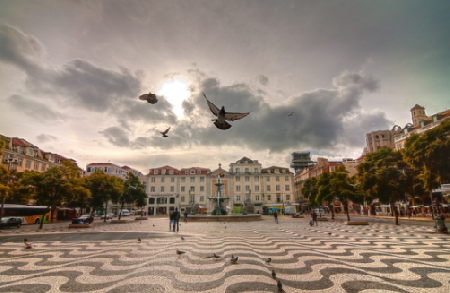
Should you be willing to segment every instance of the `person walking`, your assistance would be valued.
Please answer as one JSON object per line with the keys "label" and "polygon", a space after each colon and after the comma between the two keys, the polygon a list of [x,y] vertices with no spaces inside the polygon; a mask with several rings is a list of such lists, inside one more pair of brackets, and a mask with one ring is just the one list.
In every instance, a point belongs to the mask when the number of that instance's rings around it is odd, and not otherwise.
{"label": "person walking", "polygon": [[278,212],[276,211],[273,213],[275,222],[276,223],[278,224]]}
{"label": "person walking", "polygon": [[188,214],[186,209],[184,212],[184,222],[187,223],[187,220]]}
{"label": "person walking", "polygon": [[170,221],[169,224],[169,231],[173,230],[172,229],[173,224],[174,220],[174,211],[170,211],[169,216]]}
{"label": "person walking", "polygon": [[315,221],[316,225],[317,226],[318,226],[317,217],[317,215],[315,211],[313,210],[311,214],[311,225],[312,227]]}
{"label": "person walking", "polygon": [[178,212],[178,208],[176,208],[174,213],[173,226],[173,232],[175,232],[175,226],[178,233],[179,229],[179,226],[180,212]]}

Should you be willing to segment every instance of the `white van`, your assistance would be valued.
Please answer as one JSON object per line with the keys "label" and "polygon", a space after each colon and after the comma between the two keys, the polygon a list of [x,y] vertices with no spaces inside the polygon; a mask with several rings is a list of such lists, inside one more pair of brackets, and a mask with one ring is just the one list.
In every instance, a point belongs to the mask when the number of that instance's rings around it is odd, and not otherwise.
{"label": "white van", "polygon": [[124,216],[130,216],[130,213],[128,209],[124,209],[121,211],[121,215]]}

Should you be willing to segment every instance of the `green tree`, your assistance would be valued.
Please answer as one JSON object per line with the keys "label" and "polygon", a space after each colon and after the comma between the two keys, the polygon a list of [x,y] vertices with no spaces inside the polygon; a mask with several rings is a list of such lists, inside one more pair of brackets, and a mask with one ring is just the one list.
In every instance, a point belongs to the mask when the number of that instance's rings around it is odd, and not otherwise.
{"label": "green tree", "polygon": [[[53,167],[42,173],[34,172],[24,172],[22,179],[22,185],[30,188],[32,192],[37,204],[48,206],[51,212],[50,221],[53,221],[53,213],[56,207],[61,205],[66,202],[70,202],[73,198],[82,194],[85,196],[89,196],[89,191],[82,187],[78,168],[74,162],[67,160],[62,163],[62,166],[57,167]],[[41,218],[40,229],[42,229],[44,221],[45,212]]]}
{"label": "green tree", "polygon": [[302,193],[305,198],[308,198],[308,201],[311,206],[314,206],[316,202],[316,198],[318,194],[319,189],[318,191],[317,182],[318,182],[317,178],[313,178],[315,177],[308,179],[305,181],[303,186],[301,190]]}
{"label": "green tree", "polygon": [[319,192],[316,201],[318,203],[325,201],[332,202],[334,206],[334,200],[337,198],[344,206],[344,210],[347,216],[347,220],[350,221],[348,206],[349,201],[355,202],[359,202],[362,200],[363,196],[362,192],[359,192],[357,188],[350,184],[350,179],[346,170],[345,166],[340,165],[331,173],[322,173],[319,178],[318,184]]}
{"label": "green tree", "polygon": [[142,204],[142,198],[147,197],[145,190],[145,186],[140,183],[139,178],[131,172],[127,174],[127,177],[123,185],[122,193],[115,193],[112,198],[113,202],[119,203],[120,207],[119,220],[121,219],[121,212],[125,204],[131,204],[139,200]]}
{"label": "green tree", "polygon": [[123,188],[123,183],[121,179],[116,177],[107,175],[101,170],[96,170],[95,172],[85,179],[86,188],[90,189],[91,195],[89,201],[89,205],[91,208],[91,216],[92,216],[97,207],[101,207],[108,202],[111,198],[116,197],[122,192]]}
{"label": "green tree", "polygon": [[401,152],[398,152],[386,147],[382,147],[376,152],[367,154],[364,162],[358,165],[357,179],[365,193],[372,198],[379,198],[380,202],[389,203],[394,213],[395,219],[395,224],[398,225],[398,212],[394,205],[396,201],[404,199],[407,188],[407,176],[405,171],[408,167],[404,160]]}
{"label": "green tree", "polygon": [[432,195],[432,190],[438,188],[441,182],[450,182],[450,176],[450,119],[445,119],[439,126],[427,131],[422,135],[414,134],[407,138],[404,151],[405,160],[415,171],[420,173],[419,179],[423,181],[423,186],[425,190],[430,196],[430,202]]}

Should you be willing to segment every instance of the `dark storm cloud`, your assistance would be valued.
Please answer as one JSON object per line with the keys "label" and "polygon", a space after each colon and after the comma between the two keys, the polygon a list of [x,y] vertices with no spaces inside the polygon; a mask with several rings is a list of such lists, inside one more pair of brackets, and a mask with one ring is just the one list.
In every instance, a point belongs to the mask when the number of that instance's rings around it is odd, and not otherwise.
{"label": "dark storm cloud", "polygon": [[110,143],[116,146],[120,146],[125,147],[129,146],[129,136],[128,132],[119,127],[109,127],[109,128],[99,131],[99,133],[103,135],[106,139],[107,138]]}
{"label": "dark storm cloud", "polygon": [[268,77],[262,75],[261,74],[258,78],[259,83],[262,85],[267,86],[269,82],[269,81]]}
{"label": "dark storm cloud", "polygon": [[57,137],[51,135],[47,135],[43,133],[37,136],[36,135],[36,139],[41,143],[44,143],[57,140]]}
{"label": "dark storm cloud", "polygon": [[[225,131],[216,129],[212,122],[205,119],[206,127],[195,127],[179,133],[182,141],[189,140],[195,145],[217,146],[221,145],[238,146],[245,146],[255,151],[267,149],[271,152],[277,152],[304,147],[323,148],[333,148],[344,145],[362,147],[364,143],[365,133],[369,132],[376,128],[387,128],[391,123],[383,113],[363,113],[360,103],[364,93],[374,92],[379,89],[379,83],[373,76],[360,72],[351,72],[345,71],[332,80],[335,88],[327,89],[318,89],[291,97],[282,104],[272,105],[265,102],[268,94],[253,89],[248,85],[242,83],[229,86],[222,86],[217,78],[206,77],[201,84],[201,89],[214,104],[220,108],[223,104],[228,112],[252,112],[242,120],[230,122],[234,127]],[[191,103],[184,103],[185,112],[197,112],[211,119],[215,118],[209,111],[204,98],[201,95],[193,98]],[[294,112],[294,116],[288,117],[290,112]]]}
{"label": "dark storm cloud", "polygon": [[35,38],[25,34],[16,28],[6,24],[0,24],[0,60],[16,66],[28,72],[34,72],[39,66],[45,51],[43,45]]}
{"label": "dark storm cloud", "polygon": [[66,97],[73,106],[80,106],[88,110],[100,112],[116,109],[122,103],[137,98],[140,93],[141,83],[139,78],[140,72],[133,73],[129,69],[122,67],[116,70],[99,67],[86,60],[71,60],[61,67],[51,67],[43,65],[44,49],[40,42],[33,37],[25,34],[13,27],[6,25],[0,25],[0,59],[23,70],[27,76],[26,84],[33,92],[40,93],[53,94],[60,99]]}
{"label": "dark storm cloud", "polygon": [[50,109],[46,104],[32,100],[17,94],[13,94],[7,98],[7,103],[13,107],[16,111],[21,112],[30,117],[38,121],[45,120],[64,120],[67,116],[55,110]]}

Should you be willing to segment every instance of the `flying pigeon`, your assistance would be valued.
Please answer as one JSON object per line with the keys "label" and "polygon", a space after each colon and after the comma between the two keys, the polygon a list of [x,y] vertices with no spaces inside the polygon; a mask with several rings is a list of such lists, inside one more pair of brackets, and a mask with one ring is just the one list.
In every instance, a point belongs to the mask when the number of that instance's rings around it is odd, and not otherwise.
{"label": "flying pigeon", "polygon": [[25,249],[31,249],[32,248],[32,244],[26,239],[24,239],[25,247]]}
{"label": "flying pigeon", "polygon": [[183,240],[185,240],[181,235],[181,240],[185,241]]}
{"label": "flying pigeon", "polygon": [[282,289],[282,285],[279,279],[277,282],[277,283],[278,292],[282,292],[285,290]]}
{"label": "flying pigeon", "polygon": [[236,263],[238,259],[238,257],[233,258],[233,256],[230,261],[231,261],[232,264],[236,264]]}
{"label": "flying pigeon", "polygon": [[294,112],[292,112],[286,117],[290,117],[293,116]]}
{"label": "flying pigeon", "polygon": [[159,132],[163,135],[161,136],[165,138],[169,136],[165,135],[167,134],[171,127],[169,127],[169,128],[162,132]]}
{"label": "flying pigeon", "polygon": [[272,270],[272,278],[275,279],[276,279],[276,274],[274,270]]}
{"label": "flying pigeon", "polygon": [[143,94],[139,96],[139,99],[145,101],[149,102],[147,103],[155,104],[159,101],[158,100],[155,94],[153,94],[150,92],[147,94]]}
{"label": "flying pigeon", "polygon": [[204,93],[203,94],[204,96],[207,101],[208,106],[210,110],[217,118],[212,120],[218,129],[226,130],[232,127],[226,120],[230,121],[239,120],[245,117],[251,113],[249,112],[245,113],[241,113],[225,112],[225,110],[224,106],[219,110],[214,104],[209,101]]}
{"label": "flying pigeon", "polygon": [[270,264],[271,262],[271,258],[268,258],[266,261],[267,264]]}
{"label": "flying pigeon", "polygon": [[178,255],[181,255],[187,252],[184,251],[181,251],[177,249],[176,252]]}

